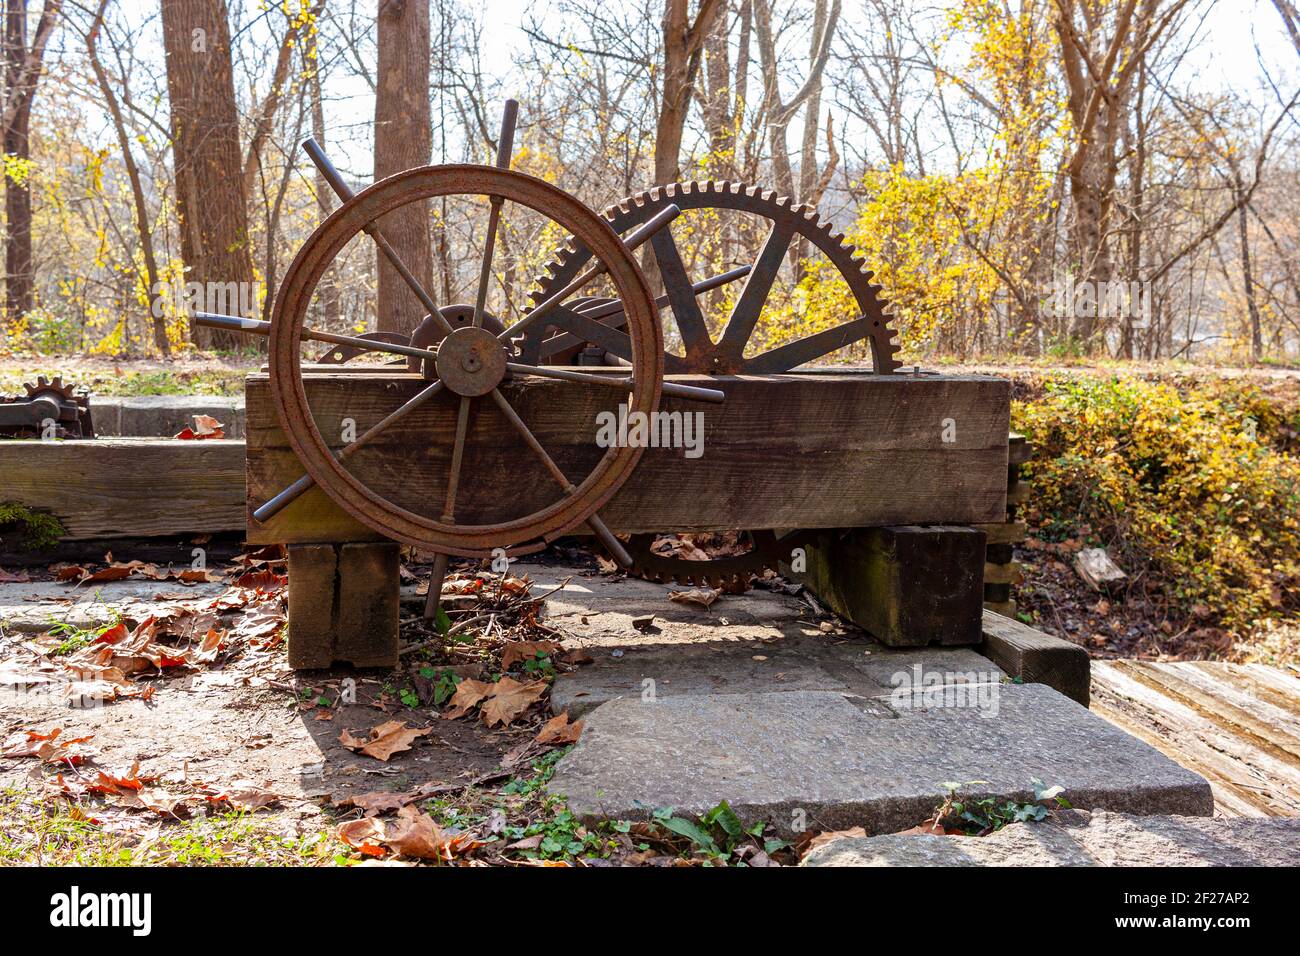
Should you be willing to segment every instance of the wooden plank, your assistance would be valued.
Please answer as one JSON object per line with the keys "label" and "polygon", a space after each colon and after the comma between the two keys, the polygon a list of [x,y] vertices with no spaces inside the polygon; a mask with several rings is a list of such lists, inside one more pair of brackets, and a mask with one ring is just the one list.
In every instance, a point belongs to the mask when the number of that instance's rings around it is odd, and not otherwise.
{"label": "wooden plank", "polygon": [[977,529],[985,532],[987,544],[1013,544],[1024,540],[1027,535],[1027,524],[1023,522],[1000,522],[998,523],[984,523],[972,525]]}
{"label": "wooden plank", "polygon": [[1033,458],[1033,446],[1028,443],[1024,435],[1012,431],[1009,436],[1009,465],[1014,466],[1023,464]]}
{"label": "wooden plank", "polygon": [[1011,562],[1005,564],[989,563],[984,563],[983,578],[984,583],[995,584],[1019,584],[1023,579],[1019,563]]}
{"label": "wooden plank", "polygon": [[1030,683],[1043,683],[1085,706],[1089,705],[1090,661],[1085,649],[1064,639],[1047,634],[986,608],[982,618],[983,642],[979,649],[1009,675]]}
{"label": "wooden plank", "polygon": [[116,438],[81,441],[0,441],[0,500],[13,501],[58,517],[70,538],[137,537],[242,530],[245,522],[244,442],[229,440],[182,441],[171,439]]}
{"label": "wooden plank", "polygon": [[798,576],[814,594],[839,614],[890,646],[961,645],[979,643],[983,593],[980,571],[984,549],[983,533],[964,527],[902,526],[855,530],[844,534],[827,533],[806,548],[806,573]]}
{"label": "wooden plank", "polygon": [[[780,376],[673,376],[673,381],[724,388],[729,398],[722,406],[665,399],[662,410],[703,414],[703,454],[689,459],[682,448],[648,448],[627,483],[601,512],[605,521],[617,531],[688,531],[773,527],[821,528],[926,523],[965,524],[1005,519],[1009,385],[1003,380],[979,376],[892,376],[800,374]],[[472,420],[457,514],[464,523],[491,523],[533,512],[557,500],[558,490],[494,405],[478,401]],[[438,396],[351,459],[348,467],[370,487],[407,510],[428,514],[441,502],[455,420],[455,396]],[[565,473],[578,483],[604,452],[595,445],[598,412],[616,410],[620,393],[608,388],[533,379],[503,385],[505,394]],[[354,420],[358,434],[398,406],[423,385],[416,376],[351,372],[347,376],[322,375],[305,378],[317,426],[333,448],[343,445],[343,419]],[[266,376],[254,375],[246,381],[249,497],[253,508],[298,477],[302,472],[276,420]],[[375,537],[317,491],[313,490],[262,527],[249,519],[250,542],[364,541]]]}
{"label": "wooden plank", "polygon": [[1127,675],[1182,703],[1235,734],[1251,738],[1255,745],[1300,768],[1300,724],[1294,711],[1281,708],[1241,691],[1188,663],[1157,664],[1143,661],[1121,661],[1116,666],[1122,667]]}
{"label": "wooden plank", "polygon": [[[1093,661],[1092,710],[1147,742],[1187,768],[1203,775],[1210,783],[1216,800],[1216,815],[1300,816],[1300,768],[1251,734],[1244,734],[1233,723],[1216,720],[1215,715],[1170,695],[1158,683],[1139,680],[1132,661]],[[1143,668],[1166,669],[1169,665],[1143,662]],[[1201,669],[1224,665],[1197,665]]]}

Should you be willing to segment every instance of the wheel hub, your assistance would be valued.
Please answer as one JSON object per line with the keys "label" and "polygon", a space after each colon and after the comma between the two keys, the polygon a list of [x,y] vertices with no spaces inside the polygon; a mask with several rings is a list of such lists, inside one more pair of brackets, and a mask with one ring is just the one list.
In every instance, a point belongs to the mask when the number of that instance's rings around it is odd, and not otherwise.
{"label": "wheel hub", "polygon": [[439,346],[435,364],[438,376],[449,390],[461,396],[476,397],[489,393],[503,380],[506,370],[507,356],[496,336],[486,329],[471,326],[452,330]]}

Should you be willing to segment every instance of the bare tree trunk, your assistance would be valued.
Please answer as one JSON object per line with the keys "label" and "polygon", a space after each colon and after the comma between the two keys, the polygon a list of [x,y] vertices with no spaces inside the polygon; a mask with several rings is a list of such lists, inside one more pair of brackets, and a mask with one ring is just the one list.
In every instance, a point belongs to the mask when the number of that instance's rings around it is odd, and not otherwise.
{"label": "bare tree trunk", "polygon": [[799,89],[788,102],[782,100],[779,83],[783,70],[776,60],[776,36],[772,21],[772,0],[754,0],[754,25],[757,36],[764,83],[764,101],[766,109],[775,185],[780,195],[794,196],[794,183],[787,142],[787,128],[793,117],[820,85],[841,9],[841,0],[833,0],[828,12],[825,0],[816,0],[810,64],[807,76]]}
{"label": "bare tree trunk", "polygon": [[733,113],[727,15],[725,9],[715,19],[705,45],[705,80],[701,97],[705,126],[709,134],[710,150],[707,166],[709,176],[718,179],[732,178],[735,167],[736,134],[735,117]]}
{"label": "bare tree trunk", "polygon": [[[307,72],[310,92],[312,136],[328,154],[326,139],[321,76],[322,63],[319,52],[315,50],[315,36],[313,35],[312,50],[317,55],[309,57],[304,53],[303,69]],[[320,319],[326,329],[337,329],[340,311],[339,294],[335,269],[331,266],[321,278],[318,294],[321,312]],[[322,172],[317,169],[313,186],[317,205],[318,218],[321,222],[332,213],[334,206],[332,191]]]}
{"label": "bare tree trunk", "polygon": [[[226,304],[227,309],[254,308],[253,276],[233,76],[226,0],[161,0],[178,213],[182,223],[182,256],[187,268],[187,280],[211,289],[234,290],[237,305]],[[229,348],[246,344],[234,334],[191,325],[191,333],[196,345],[212,348]]]}
{"label": "bare tree trunk", "polygon": [[1238,225],[1241,266],[1251,334],[1251,362],[1259,362],[1262,356],[1262,342],[1261,319],[1253,279],[1247,221],[1248,217],[1248,204],[1245,198],[1245,186],[1239,170],[1234,168],[1233,186],[1238,205]]}
{"label": "bare tree trunk", "polygon": [[135,212],[136,229],[144,262],[144,283],[150,299],[154,344],[165,357],[170,355],[170,344],[167,336],[166,321],[156,306],[157,298],[161,293],[148,208],[139,170],[131,146],[131,140],[111,82],[98,56],[97,41],[109,0],[101,0],[85,40],[89,60],[112,120],[130,185]]}
{"label": "bare tree trunk", "polygon": [[690,0],[665,0],[665,11],[662,23],[663,49],[661,92],[655,142],[655,185],[673,182],[680,177],[680,150],[688,111],[703,52],[705,39],[710,33],[714,17],[722,7],[721,0],[701,0],[694,21],[689,18]]}
{"label": "bare tree trunk", "polygon": [[[30,158],[28,133],[31,110],[41,72],[44,50],[60,9],[60,0],[48,0],[43,8],[35,39],[29,49],[27,41],[27,0],[4,0],[4,62],[5,98],[3,116],[3,150],[21,162]],[[7,227],[5,245],[6,275],[5,313],[11,317],[20,316],[34,307],[34,279],[31,230],[32,212],[30,189],[26,179],[6,178],[5,202]]]}
{"label": "bare tree trunk", "polygon": [[[375,117],[374,176],[376,181],[401,171],[431,162],[432,138],[429,71],[430,67],[430,9],[428,0],[378,0],[378,60]],[[428,203],[418,201],[385,216],[379,221],[385,234],[415,276],[427,290],[433,282]],[[424,309],[395,270],[382,256],[378,262],[378,329],[410,334],[423,319]]]}

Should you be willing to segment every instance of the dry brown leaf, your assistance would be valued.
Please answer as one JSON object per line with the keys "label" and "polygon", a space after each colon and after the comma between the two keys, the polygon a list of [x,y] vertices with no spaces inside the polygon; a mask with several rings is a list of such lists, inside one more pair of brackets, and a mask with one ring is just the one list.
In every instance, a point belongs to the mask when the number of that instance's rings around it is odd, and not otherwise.
{"label": "dry brown leaf", "polygon": [[431,816],[421,812],[414,806],[408,805],[401,808],[395,821],[384,823],[382,840],[392,850],[403,856],[425,859],[446,859],[451,857],[451,848],[448,840]]}
{"label": "dry brown leaf", "polygon": [[372,816],[392,810],[398,810],[411,802],[407,796],[401,793],[381,791],[349,796],[339,801],[338,806],[354,806],[362,810],[368,816]]}
{"label": "dry brown leaf", "polygon": [[184,429],[175,435],[175,439],[188,440],[218,439],[224,438],[223,424],[211,416],[199,414],[192,415],[193,425]]}
{"label": "dry brown leaf", "polygon": [[383,823],[372,817],[365,818],[343,824],[338,831],[338,835],[342,842],[365,855],[379,857],[386,855],[386,851],[381,844],[384,832]]}
{"label": "dry brown leaf", "polygon": [[669,600],[679,603],[696,605],[707,609],[721,596],[721,590],[712,588],[695,588],[685,591],[668,591]]}
{"label": "dry brown leaf", "polygon": [[345,747],[386,762],[395,753],[411,749],[414,739],[430,734],[431,728],[408,728],[405,721],[388,721],[371,729],[369,739],[364,741],[359,739],[346,729],[340,734],[339,741]]}
{"label": "dry brown leaf", "polygon": [[506,645],[503,651],[501,669],[508,670],[515,662],[523,662],[540,655],[552,655],[560,649],[560,643],[553,641],[518,641]]}
{"label": "dry brown leaf", "polygon": [[578,720],[570,724],[568,712],[566,711],[548,721],[540,730],[536,739],[538,743],[562,745],[576,743],[580,736],[583,728],[583,720]]}
{"label": "dry brown leaf", "polygon": [[481,705],[481,713],[487,726],[507,725],[521,715],[546,692],[547,686],[545,681],[520,682],[508,677],[503,677],[494,686],[494,694]]}
{"label": "dry brown leaf", "polygon": [[456,719],[468,713],[477,705],[495,692],[495,685],[490,682],[469,679],[465,679],[458,683],[454,694],[449,703],[449,708],[443,715],[445,719]]}

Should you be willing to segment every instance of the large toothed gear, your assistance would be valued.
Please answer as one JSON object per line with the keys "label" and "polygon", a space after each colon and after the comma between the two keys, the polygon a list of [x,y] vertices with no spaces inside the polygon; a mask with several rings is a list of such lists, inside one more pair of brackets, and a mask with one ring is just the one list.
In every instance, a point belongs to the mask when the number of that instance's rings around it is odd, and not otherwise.
{"label": "large toothed gear", "polygon": [[[604,217],[620,235],[644,223],[672,203],[683,209],[726,209],[749,213],[771,221],[770,233],[717,343],[710,337],[670,229],[661,230],[652,243],[669,302],[684,348],[684,356],[667,355],[665,369],[671,373],[770,374],[789,371],[865,338],[871,344],[872,370],[880,375],[896,371],[901,364],[880,286],[872,282],[873,274],[851,244],[811,207],[754,186],[722,181],[696,181],[659,186],[630,197],[604,210]],[[840,325],[748,357],[744,352],[760,319],[763,306],[791,242],[800,237],[825,255],[840,273],[856,301],[860,315]],[[590,259],[589,251],[572,242],[554,257],[531,296],[539,303],[577,277]],[[534,327],[523,344],[524,354],[547,362],[562,354],[552,346],[552,356],[546,356],[545,343],[561,331]],[[601,320],[616,327],[619,315]]]}
{"label": "large toothed gear", "polygon": [[633,561],[631,572],[645,579],[662,583],[674,582],[685,585],[721,588],[736,585],[747,587],[750,576],[762,574],[767,569],[778,571],[781,562],[790,562],[794,549],[804,547],[816,532],[792,531],[780,535],[774,530],[757,530],[740,533],[749,539],[750,549],[746,552],[701,560],[694,560],[657,553],[652,547],[658,535],[652,533],[632,535],[626,543],[627,550]]}

